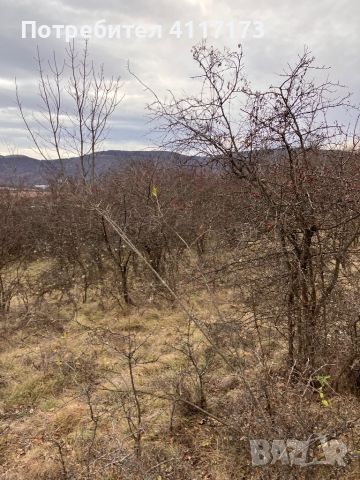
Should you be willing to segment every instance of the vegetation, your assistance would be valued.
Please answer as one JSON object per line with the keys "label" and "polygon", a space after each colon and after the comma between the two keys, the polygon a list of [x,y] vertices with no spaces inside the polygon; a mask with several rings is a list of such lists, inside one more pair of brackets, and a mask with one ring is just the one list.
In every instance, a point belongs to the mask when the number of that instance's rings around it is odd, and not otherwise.
{"label": "vegetation", "polygon": [[[199,94],[163,102],[155,95],[149,108],[164,134],[164,147],[180,152],[201,154],[201,165],[165,164],[154,159],[131,165],[123,171],[95,178],[94,152],[118,99],[118,81],[106,83],[102,68],[98,82],[95,67],[87,68],[87,48],[78,63],[73,47],[69,51],[72,74],[68,92],[78,108],[71,117],[73,130],[61,123],[65,113],[60,111],[62,89],[55,88],[40,66],[40,91],[49,115],[51,138],[32,136],[45,156],[46,149],[37,140],[47,141],[61,155],[61,142],[74,141],[83,166],[77,179],[66,178],[61,170],[49,176],[49,189],[31,196],[23,190],[0,190],[0,315],[0,463],[5,479],[130,479],[353,478],[357,477],[360,444],[359,233],[359,141],[356,109],[338,91],[340,87],[323,78],[308,51],[280,79],[280,85],[263,92],[254,91],[244,74],[242,51],[219,51],[202,44],[192,50],[201,72]],[[307,463],[321,459],[320,437],[344,441],[348,450],[343,465],[312,464],[304,468],[282,462],[257,467],[252,464],[249,442],[254,439],[311,440]],[[349,126],[338,123],[333,117],[343,109],[348,110]],[[59,70],[52,68],[55,84],[59,86]]]}

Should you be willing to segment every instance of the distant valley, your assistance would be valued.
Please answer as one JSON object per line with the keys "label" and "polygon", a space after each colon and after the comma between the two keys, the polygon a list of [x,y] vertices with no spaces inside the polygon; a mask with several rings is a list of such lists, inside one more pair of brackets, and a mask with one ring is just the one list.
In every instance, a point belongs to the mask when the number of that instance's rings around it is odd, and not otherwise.
{"label": "distant valley", "polygon": [[[60,160],[40,160],[22,155],[9,155],[7,156],[0,156],[0,186],[21,186],[31,187],[38,185],[46,185],[51,177],[60,171]],[[184,155],[163,151],[135,151],[109,150],[96,153],[95,169],[95,173],[97,177],[101,176],[111,171],[119,170],[139,161],[150,160],[168,163],[184,163],[192,159]],[[81,163],[79,157],[74,157],[62,160],[66,176],[77,177],[81,170]],[[90,162],[88,158],[85,162],[90,169]]]}

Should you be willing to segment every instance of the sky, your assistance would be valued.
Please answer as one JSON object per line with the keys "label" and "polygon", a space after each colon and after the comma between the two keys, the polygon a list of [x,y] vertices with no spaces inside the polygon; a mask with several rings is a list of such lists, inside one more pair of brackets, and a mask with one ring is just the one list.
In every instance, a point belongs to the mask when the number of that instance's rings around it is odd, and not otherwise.
{"label": "sky", "polygon": [[[127,0],[0,0],[0,154],[24,154],[36,156],[16,105],[15,78],[18,84],[24,110],[30,119],[40,108],[37,88],[38,76],[35,57],[38,46],[41,58],[45,61],[55,53],[61,59],[66,47],[65,31],[71,36],[75,31],[92,32],[89,41],[90,54],[96,64],[104,63],[106,76],[121,76],[124,98],[111,119],[110,130],[103,149],[142,150],[156,148],[157,136],[147,114],[146,106],[152,99],[150,93],[128,72],[127,63],[139,78],[162,98],[166,97],[168,89],[179,95],[191,94],[197,71],[191,55],[191,47],[200,41],[206,31],[208,44],[235,48],[240,42],[244,47],[246,72],[253,85],[260,89],[273,83],[289,62],[293,63],[307,45],[320,65],[331,66],[330,77],[345,85],[354,95],[354,103],[360,103],[360,2],[356,0],[304,0],[300,1],[280,0]],[[110,27],[120,25],[121,38],[109,38]],[[26,24],[25,32],[23,22],[37,22],[33,33],[30,23]],[[54,29],[53,25],[68,26],[68,31],[61,27]],[[74,41],[82,43],[79,35]]]}

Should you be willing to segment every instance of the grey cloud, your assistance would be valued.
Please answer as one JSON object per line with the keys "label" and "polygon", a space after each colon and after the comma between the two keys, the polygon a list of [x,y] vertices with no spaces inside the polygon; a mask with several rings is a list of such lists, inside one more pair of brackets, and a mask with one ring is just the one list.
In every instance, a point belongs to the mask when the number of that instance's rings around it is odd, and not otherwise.
{"label": "grey cloud", "polygon": [[[33,20],[40,24],[59,24],[92,25],[103,18],[110,24],[162,24],[165,30],[176,20],[186,21],[193,20],[195,27],[202,21],[219,20],[230,21],[257,20],[264,22],[265,36],[261,39],[244,38],[245,60],[251,81],[261,87],[273,81],[276,73],[281,71],[288,61],[293,62],[306,43],[313,52],[319,63],[332,66],[331,76],[347,85],[359,103],[360,63],[358,52],[360,41],[358,22],[360,15],[360,3],[356,0],[303,0],[297,3],[286,0],[189,0],[185,1],[161,0],[155,3],[144,0],[123,1],[115,0],[64,0],[49,1],[45,0],[21,1],[0,0],[0,43],[1,47],[0,76],[0,138],[13,136],[12,142],[25,150],[31,145],[25,134],[20,120],[14,107],[14,93],[11,86],[14,76],[18,78],[24,105],[29,113],[37,110],[39,101],[36,97],[36,64],[34,60],[38,43],[42,58],[49,58],[54,50],[60,58],[65,49],[65,42],[54,38],[42,39],[21,39],[21,20]],[[127,71],[126,66],[129,59],[132,68],[141,79],[161,95],[165,95],[168,88],[179,92],[192,90],[192,81],[189,77],[196,73],[190,54],[191,45],[201,38],[197,29],[193,39],[183,38],[178,40],[165,33],[162,39],[137,39],[127,40],[91,39],[90,44],[91,53],[96,63],[103,62],[108,75],[120,75],[124,81],[124,91],[127,96],[113,120],[111,135],[106,145],[141,147],[151,142],[145,109],[145,103],[152,99]],[[210,39],[211,43],[233,47],[242,40],[225,34],[218,40]]]}

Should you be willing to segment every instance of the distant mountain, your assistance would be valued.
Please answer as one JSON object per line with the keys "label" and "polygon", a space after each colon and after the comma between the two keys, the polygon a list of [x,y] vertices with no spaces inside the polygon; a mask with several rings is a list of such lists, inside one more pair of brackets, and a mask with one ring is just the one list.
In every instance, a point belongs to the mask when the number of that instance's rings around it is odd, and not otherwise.
{"label": "distant mountain", "polygon": [[[50,178],[60,171],[60,160],[40,160],[21,155],[0,156],[0,186],[30,186],[47,184],[49,178]],[[156,160],[166,163],[183,163],[191,161],[191,157],[179,154],[163,151],[131,151],[109,150],[96,153],[95,170],[96,176],[101,176],[110,171],[114,170],[118,170],[138,161],[151,160]],[[63,160],[64,169],[67,176],[76,177],[81,171],[81,163],[79,157],[74,157]],[[90,169],[90,160],[88,157],[85,162],[86,167]]]}

